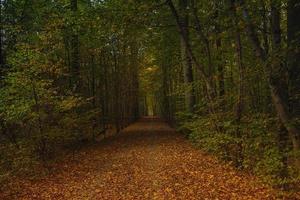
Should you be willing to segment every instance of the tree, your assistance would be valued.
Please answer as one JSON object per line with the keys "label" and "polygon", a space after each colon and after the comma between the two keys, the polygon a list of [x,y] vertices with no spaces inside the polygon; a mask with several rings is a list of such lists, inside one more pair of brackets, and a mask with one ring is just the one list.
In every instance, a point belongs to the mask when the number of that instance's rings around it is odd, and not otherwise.
{"label": "tree", "polygon": [[[299,70],[300,61],[299,40],[300,26],[296,19],[300,18],[300,9],[299,2],[295,0],[289,0],[288,3],[287,29],[288,45],[288,56],[287,60],[289,73],[290,91],[290,110],[293,117],[297,120],[299,120],[300,112],[299,95],[300,87],[300,68]],[[298,128],[299,130],[299,122],[294,122]],[[298,131],[298,140],[300,140],[300,136]]]}
{"label": "tree", "polygon": [[[195,103],[195,99],[193,85],[192,86],[193,80],[193,70],[191,58],[189,56],[183,39],[181,36],[181,55],[183,70],[184,82],[188,87],[186,88],[188,88],[185,93],[185,99],[186,103],[187,111],[192,113],[194,109]],[[181,17],[180,21],[181,25],[183,28],[184,34],[189,43],[189,12],[188,7],[190,7],[189,2],[188,0],[180,0],[179,3],[181,13]]]}
{"label": "tree", "polygon": [[71,67],[71,80],[73,90],[77,92],[80,90],[80,59],[79,54],[80,56],[79,47],[79,41],[77,25],[77,18],[78,4],[77,0],[70,0],[70,8],[72,13],[73,27],[70,28],[72,28],[71,41],[71,57],[70,61]]}
{"label": "tree", "polygon": [[[298,136],[298,128],[293,124],[290,112],[288,111],[287,102],[285,102],[284,98],[281,93],[283,92],[280,88],[277,81],[279,80],[274,77],[274,73],[272,74],[269,69],[265,69],[268,73],[269,81],[269,86],[274,106],[282,123],[283,123],[286,129],[288,130],[289,136],[293,144],[294,149],[298,151],[300,146],[300,145],[297,138]],[[251,40],[254,47],[257,55],[261,60],[263,62],[267,59],[267,55],[265,51],[261,46],[261,43],[254,29],[254,26],[251,20],[247,9],[243,1],[241,1],[241,5],[243,6],[243,14],[246,25],[248,36],[250,40]],[[282,73],[281,75],[278,76],[282,76]],[[265,65],[268,66],[270,65]]]}

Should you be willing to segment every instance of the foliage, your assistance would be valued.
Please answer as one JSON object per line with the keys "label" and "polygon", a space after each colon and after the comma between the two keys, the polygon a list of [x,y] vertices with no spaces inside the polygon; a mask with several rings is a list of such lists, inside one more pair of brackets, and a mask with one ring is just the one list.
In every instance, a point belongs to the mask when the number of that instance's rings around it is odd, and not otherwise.
{"label": "foliage", "polygon": [[2,0],[1,5],[1,15],[0,116],[0,148],[2,169],[0,175],[7,177],[11,174],[29,170],[30,166],[46,165],[50,161],[69,149],[74,153],[90,140],[94,140],[100,134],[113,130],[117,132],[144,115],[157,115],[174,125],[194,143],[203,150],[215,155],[239,168],[255,173],[267,181],[283,187],[299,181],[299,96],[299,48],[296,43],[300,28],[297,22],[300,13],[295,1],[264,1],[260,0],[246,1],[215,0],[209,1],[169,0],[165,1],[115,0],[59,0],[55,1],[37,0]]}

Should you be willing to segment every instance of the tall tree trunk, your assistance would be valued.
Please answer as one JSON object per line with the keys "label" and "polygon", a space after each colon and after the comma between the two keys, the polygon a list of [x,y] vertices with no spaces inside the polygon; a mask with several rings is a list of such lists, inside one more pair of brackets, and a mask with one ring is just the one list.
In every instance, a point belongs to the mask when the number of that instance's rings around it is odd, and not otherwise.
{"label": "tall tree trunk", "polygon": [[92,79],[91,82],[91,95],[93,99],[92,100],[93,108],[96,108],[96,81],[95,72],[96,74],[95,67],[95,56],[93,55],[91,55],[90,62],[91,60],[90,67],[92,68],[91,71],[92,75],[91,73],[92,78],[91,76]]}
{"label": "tall tree trunk", "polygon": [[103,110],[103,121],[104,129],[106,129],[109,122],[109,99],[108,76],[109,76],[108,69],[108,64],[105,52],[103,55],[99,55],[101,56],[101,60],[103,60],[102,66],[103,68],[103,87],[102,91],[103,91]]}
{"label": "tall tree trunk", "polygon": [[132,112],[133,114],[133,120],[137,120],[140,114],[139,111],[139,87],[138,72],[139,68],[138,55],[138,45],[136,41],[133,41],[132,45],[131,46],[131,52],[132,58],[131,63],[133,70],[132,68],[133,73],[132,74],[133,78],[132,82],[132,86],[133,104]]}
{"label": "tall tree trunk", "polygon": [[168,67],[166,64],[162,63],[162,83],[163,93],[162,108],[162,112],[165,119],[169,122],[171,122],[171,114],[170,97],[168,95],[169,82],[168,79],[168,71],[167,67]]}
{"label": "tall tree trunk", "polygon": [[[300,17],[300,4],[299,0],[288,0],[288,31],[287,29],[288,36],[288,49],[289,47],[288,56],[288,61],[287,59],[289,73],[290,93],[290,110],[293,117],[300,119],[300,25],[299,21]],[[295,125],[299,129],[300,125],[299,123]],[[298,131],[298,140],[300,140],[300,134]]]}
{"label": "tall tree trunk", "polygon": [[[221,63],[221,57],[222,56],[218,55],[218,65],[216,66],[218,66],[217,70],[218,68],[218,73],[219,95],[220,98],[223,98],[225,94],[225,89],[224,72],[224,65],[225,64]],[[221,43],[221,38],[217,38],[216,42],[216,46],[218,50],[218,54],[219,52],[220,51],[222,42]]]}
{"label": "tall tree trunk", "polygon": [[[280,95],[285,104],[288,102],[288,90],[287,81],[284,75],[286,71],[280,56],[281,48],[281,39],[280,14],[281,16],[280,9],[280,3],[277,3],[273,0],[271,2],[271,24],[272,46],[272,55],[273,59],[271,81],[275,83],[279,89]],[[288,135],[287,131],[283,123],[279,120],[278,135],[278,142],[279,146],[282,156],[282,160],[283,166],[281,170],[281,174],[280,174],[282,178],[286,178],[288,175],[288,170],[287,155],[286,150],[287,146],[286,135]]]}
{"label": "tall tree trunk", "polygon": [[263,44],[266,54],[270,53],[269,52],[269,47],[268,30],[268,15],[266,7],[266,3],[265,0],[260,0],[260,4],[262,8],[262,16],[263,20],[262,24],[263,28]]}
{"label": "tall tree trunk", "polygon": [[[71,40],[71,63],[72,89],[75,92],[79,92],[80,82],[80,64],[79,45],[79,38],[77,33],[75,32],[77,31],[72,31]],[[72,20],[76,20],[76,17],[78,9],[78,4],[77,0],[70,0],[71,9],[74,19]]]}
{"label": "tall tree trunk", "polygon": [[[119,133],[120,129],[120,113],[120,98],[122,98],[120,95],[120,78],[119,73],[120,73],[119,69],[119,65],[117,51],[114,46],[112,50],[113,61],[113,65],[114,67],[113,72],[115,76],[115,79],[113,80],[114,88],[114,92],[113,97],[114,101],[113,108],[115,125],[116,127],[117,133]],[[114,42],[113,45],[115,45]]]}
{"label": "tall tree trunk", "polygon": [[[0,81],[2,80],[3,76],[4,66],[5,59],[3,40],[3,32],[4,34],[3,25],[2,15],[3,15],[2,1],[1,0],[0,9]],[[0,83],[0,88],[1,86],[1,82]]]}
{"label": "tall tree trunk", "polygon": [[[195,101],[194,90],[192,85],[193,81],[193,75],[192,62],[190,56],[188,55],[188,51],[186,47],[185,43],[182,37],[181,38],[181,57],[184,75],[183,73],[184,81],[184,83],[189,86],[189,89],[185,90],[185,102],[187,110],[187,111],[192,113],[194,109]],[[190,40],[189,33],[189,21],[188,0],[179,0],[181,15],[181,23],[184,28],[184,33],[188,41]]]}
{"label": "tall tree trunk", "polygon": [[237,13],[235,5],[235,0],[229,0],[230,4],[230,9],[232,13],[233,26],[235,27],[235,40],[236,52],[238,69],[239,73],[238,86],[238,99],[236,107],[236,118],[235,122],[237,126],[236,133],[236,137],[240,140],[237,145],[238,146],[236,160],[236,164],[239,168],[243,167],[243,152],[242,143],[241,138],[242,140],[242,135],[240,127],[243,113],[244,104],[243,100],[244,94],[244,67],[243,60],[241,35],[238,20]]}
{"label": "tall tree trunk", "polygon": [[[225,102],[223,98],[225,94],[225,90],[224,73],[224,63],[222,63],[222,59],[221,50],[222,45],[221,36],[220,23],[217,23],[215,28],[216,32],[216,39],[217,57],[217,69],[218,73],[217,75],[219,87],[219,92],[218,90],[219,96],[222,100],[222,108],[224,108],[224,106]],[[218,1],[218,0],[214,2],[215,6],[215,16],[217,22],[219,17],[220,1]]]}

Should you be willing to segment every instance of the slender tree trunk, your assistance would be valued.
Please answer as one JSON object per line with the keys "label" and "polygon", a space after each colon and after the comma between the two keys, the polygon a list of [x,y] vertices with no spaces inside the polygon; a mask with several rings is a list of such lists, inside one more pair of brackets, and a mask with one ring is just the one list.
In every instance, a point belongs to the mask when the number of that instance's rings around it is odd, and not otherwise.
{"label": "slender tree trunk", "polygon": [[230,8],[232,15],[233,25],[235,28],[235,40],[236,52],[238,69],[239,73],[238,86],[238,99],[236,107],[236,117],[235,122],[237,126],[236,133],[236,137],[240,140],[237,145],[237,149],[236,164],[239,168],[243,167],[243,160],[242,135],[240,127],[243,113],[244,104],[243,100],[244,92],[244,67],[243,60],[241,35],[239,26],[238,21],[237,13],[235,5],[235,0],[229,0],[230,4]]}
{"label": "slender tree trunk", "polygon": [[[288,103],[288,88],[287,81],[284,75],[286,71],[280,56],[281,50],[281,35],[280,18],[281,14],[280,1],[278,3],[273,0],[271,2],[271,23],[272,45],[272,49],[273,61],[271,81],[275,83],[279,89],[280,95],[284,102],[284,103]],[[283,165],[280,176],[285,179],[288,175],[288,171],[287,154],[286,150],[287,146],[286,135],[288,135],[287,131],[283,123],[279,120],[278,138],[278,142],[280,150],[282,154],[282,161]]]}
{"label": "slender tree trunk", "polygon": [[[80,64],[79,45],[79,38],[77,33],[75,32],[77,31],[73,31],[71,37],[71,67],[72,85],[72,90],[75,92],[79,92],[80,90]],[[76,19],[76,15],[78,10],[78,4],[77,0],[70,0],[71,8],[71,10],[73,14],[74,20]]]}
{"label": "slender tree trunk", "polygon": [[[216,30],[216,39],[217,57],[217,69],[218,73],[217,75],[219,87],[219,96],[221,99],[221,106],[223,110],[225,106],[224,96],[225,94],[225,90],[224,71],[224,63],[222,63],[222,57],[221,53],[222,43],[220,34],[221,34],[220,28],[220,24],[218,23],[217,23],[215,28]],[[215,3],[216,10],[215,12],[215,16],[217,22],[219,15],[219,9],[220,5],[218,4],[221,3],[217,0]]]}
{"label": "slender tree trunk", "polygon": [[[92,98],[92,105],[93,109],[96,109],[97,105],[96,104],[97,95],[96,90],[96,79],[95,72],[96,74],[95,67],[95,56],[93,55],[91,55],[90,61],[91,73],[90,94],[89,94]],[[96,129],[98,120],[96,116],[92,118],[92,140],[95,141],[96,135]]]}
{"label": "slender tree trunk", "polygon": [[40,136],[43,138],[43,131],[42,120],[41,116],[40,109],[39,97],[36,90],[36,86],[33,80],[31,80],[32,88],[32,94],[35,104],[36,110],[38,117],[38,127],[40,128],[38,128]]}
{"label": "slender tree trunk", "polygon": [[166,79],[168,79],[167,73],[167,65],[163,63],[162,66],[162,79],[163,97],[163,103],[162,101],[163,107],[163,114],[164,118],[170,122],[171,122],[171,115],[170,100],[168,94],[168,90],[169,86],[168,82],[170,82]]}
{"label": "slender tree trunk", "polygon": [[[194,90],[192,85],[193,81],[193,75],[192,62],[187,50],[186,47],[185,43],[182,37],[181,38],[181,59],[182,61],[184,82],[188,87],[189,85],[189,89],[185,90],[185,102],[187,110],[187,111],[192,113],[194,109],[195,101]],[[184,33],[184,34],[189,42],[190,39],[189,34],[189,30],[188,25],[189,27],[189,21],[188,0],[180,0],[179,5],[180,3],[181,19],[181,23],[183,27]]]}
{"label": "slender tree trunk", "polygon": [[[290,93],[290,110],[293,117],[300,119],[300,25],[299,21],[300,17],[300,4],[299,0],[288,0],[288,31],[287,29],[288,36],[288,56],[287,60],[289,73]],[[300,125],[298,122],[295,126],[299,129]],[[298,131],[298,140],[300,140],[300,134]]]}
{"label": "slender tree trunk", "polygon": [[[237,30],[236,33],[236,46],[237,62],[239,71],[239,75],[238,86],[239,87],[238,92],[238,101],[236,107],[236,125],[237,123],[236,137],[240,139],[238,143],[237,161],[237,165],[238,167],[242,167],[243,163],[243,156],[242,139],[242,135],[240,125],[241,127],[241,122],[243,114],[244,106],[243,97],[244,99],[244,68],[242,56],[242,49],[241,38],[239,30]],[[238,26],[237,23],[236,26]]]}
{"label": "slender tree trunk", "polygon": [[266,8],[266,4],[265,0],[260,0],[260,2],[262,9],[262,13],[263,23],[262,21],[263,29],[263,44],[266,54],[270,53],[269,52],[269,47],[268,30],[268,16]]}
{"label": "slender tree trunk", "polygon": [[117,52],[114,46],[113,48],[113,61],[114,69],[113,73],[115,74],[114,87],[114,103],[113,107],[114,113],[114,118],[117,131],[118,134],[120,130],[120,100],[121,96],[119,96],[120,92],[119,91],[120,82],[119,73],[119,65],[117,56]]}
{"label": "slender tree trunk", "polygon": [[92,70],[91,71],[92,75],[91,73],[92,78],[91,83],[92,81],[91,86],[92,84],[91,88],[91,92],[93,100],[92,99],[93,108],[96,108],[96,81],[95,72],[96,74],[95,67],[95,62],[94,60],[95,56],[93,55],[91,55],[91,66]]}
{"label": "slender tree trunk", "polygon": [[[221,63],[221,57],[222,56],[218,55],[218,66],[217,64],[218,68],[217,67],[218,71],[218,76],[219,92],[219,97],[222,98],[224,97],[225,93],[225,89],[224,72],[224,65],[225,64]],[[217,38],[216,42],[216,46],[218,50],[218,52],[219,52],[221,48],[221,39],[219,38]]]}
{"label": "slender tree trunk", "polygon": [[133,75],[132,84],[132,89],[133,101],[132,103],[134,104],[132,109],[133,117],[134,117],[133,120],[137,120],[140,114],[139,111],[139,88],[138,71],[139,67],[138,57],[138,45],[135,40],[132,44],[131,46],[131,50],[132,60],[131,65],[132,63],[133,70],[132,77]]}
{"label": "slender tree trunk", "polygon": [[103,76],[104,80],[102,81],[104,82],[103,87],[103,120],[104,129],[108,128],[107,127],[108,120],[109,114],[109,99],[108,82],[108,76],[109,76],[107,67],[108,63],[106,61],[105,54],[104,54],[100,56],[103,56],[103,72],[104,70]]}
{"label": "slender tree trunk", "polygon": [[[0,13],[0,80],[1,82],[2,80],[4,71],[5,59],[4,49],[3,40],[3,32],[4,34],[3,26],[2,15],[3,15],[2,11],[3,13],[2,6],[2,0],[0,3],[0,10],[1,8]],[[0,82],[0,88],[2,83]]]}

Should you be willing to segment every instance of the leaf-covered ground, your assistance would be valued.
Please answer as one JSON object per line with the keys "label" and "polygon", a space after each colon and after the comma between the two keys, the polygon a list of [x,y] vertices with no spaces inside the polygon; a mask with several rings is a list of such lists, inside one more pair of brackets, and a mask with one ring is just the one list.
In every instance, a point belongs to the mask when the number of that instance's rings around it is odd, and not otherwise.
{"label": "leaf-covered ground", "polygon": [[75,160],[68,159],[63,163],[58,163],[55,167],[55,173],[40,180],[17,180],[0,195],[0,199],[84,199],[115,200],[122,199],[126,200],[133,199],[198,199],[218,199],[222,200],[231,199],[276,199],[276,192],[268,187],[263,185],[254,177],[237,171],[229,166],[220,163],[213,157],[205,154],[194,148],[183,136],[176,132],[164,123],[157,120],[145,119],[125,129],[122,133],[83,150],[75,156]]}

